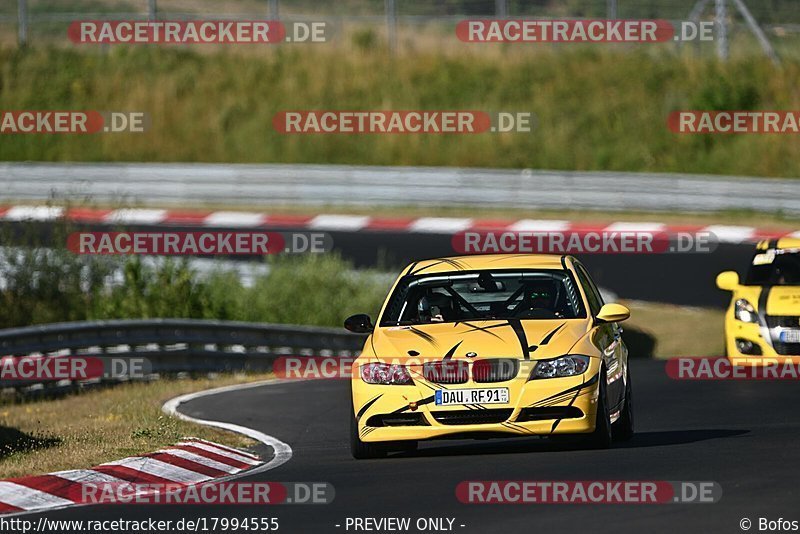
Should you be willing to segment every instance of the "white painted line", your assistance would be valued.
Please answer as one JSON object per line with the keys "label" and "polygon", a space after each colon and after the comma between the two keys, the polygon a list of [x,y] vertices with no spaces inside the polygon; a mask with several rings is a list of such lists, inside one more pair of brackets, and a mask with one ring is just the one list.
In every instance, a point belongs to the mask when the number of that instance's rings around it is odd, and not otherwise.
{"label": "white painted line", "polygon": [[72,501],[49,494],[45,492],[23,486],[10,482],[4,481],[0,481],[0,502],[25,510],[49,509],[53,507],[73,505]]}
{"label": "white painted line", "polygon": [[8,210],[2,218],[15,221],[34,220],[43,221],[56,219],[62,216],[64,212],[64,208],[60,207],[42,206],[15,206]]}
{"label": "white painted line", "polygon": [[189,446],[209,452],[217,455],[226,457],[230,459],[251,465],[258,465],[262,463],[262,460],[257,460],[251,457],[240,454],[198,441],[184,441],[176,444],[182,446]]}
{"label": "white painted line", "polygon": [[569,230],[571,226],[570,221],[560,220],[545,220],[523,219],[517,221],[508,227],[509,231],[521,232],[525,231],[548,232],[564,232]]}
{"label": "white painted line", "polygon": [[369,223],[371,219],[369,216],[343,215],[318,215],[309,221],[307,227],[318,229],[345,230],[356,231],[365,228]]}
{"label": "white painted line", "polygon": [[800,231],[796,231],[792,233],[784,237],[792,238],[796,238],[800,239]]}
{"label": "white painted line", "polygon": [[167,401],[162,408],[165,413],[183,420],[211,427],[223,429],[244,435],[262,443],[272,448],[274,452],[273,458],[262,465],[235,475],[216,480],[222,480],[260,473],[273,469],[289,461],[292,456],[292,450],[289,445],[273,437],[253,429],[229,423],[197,419],[181,413],[177,410],[181,404],[200,398],[217,394],[254,388],[284,382],[278,379],[271,379],[257,382],[227,386],[183,395]]}
{"label": "white painted line", "polygon": [[185,468],[152,458],[144,457],[132,457],[104,464],[104,466],[121,466],[125,467],[148,474],[164,478],[173,482],[186,483],[196,483],[205,481],[214,478]]}
{"label": "white painted line", "polygon": [[160,209],[121,209],[110,212],[104,219],[105,222],[112,223],[154,224],[162,223],[167,218],[168,214],[166,210]]}
{"label": "white painted line", "polygon": [[167,454],[188,460],[231,474],[241,471],[242,469],[225,464],[201,455],[180,449],[164,449],[157,452]]}
{"label": "white painted line", "polygon": [[243,212],[219,211],[210,214],[203,219],[203,225],[208,226],[239,227],[254,227],[263,225],[266,219],[266,215],[259,213]]}
{"label": "white painted line", "polygon": [[415,220],[409,227],[409,231],[414,232],[452,234],[468,230],[472,225],[472,219],[466,218],[425,217],[422,217]]}
{"label": "white painted line", "polygon": [[752,227],[742,226],[712,225],[702,229],[701,232],[710,232],[716,236],[719,242],[740,243],[753,240],[755,236],[756,229]]}
{"label": "white painted line", "polygon": [[662,223],[646,222],[615,222],[605,227],[603,230],[609,232],[663,232],[667,230],[667,225]]}

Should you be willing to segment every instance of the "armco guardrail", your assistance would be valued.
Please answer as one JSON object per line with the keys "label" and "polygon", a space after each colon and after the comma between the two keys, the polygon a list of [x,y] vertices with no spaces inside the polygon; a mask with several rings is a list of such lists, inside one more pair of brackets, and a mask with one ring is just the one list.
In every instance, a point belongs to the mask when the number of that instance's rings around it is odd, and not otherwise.
{"label": "armco guardrail", "polygon": [[[34,354],[53,355],[81,355],[97,357],[142,357],[149,361],[152,373],[199,372],[250,370],[266,371],[271,369],[275,358],[282,355],[317,356],[354,356],[361,350],[365,336],[348,333],[342,329],[225,321],[178,319],[152,319],[59,323],[0,330],[0,354],[6,357],[24,357]],[[0,380],[0,387],[23,387],[44,381]]]}
{"label": "armco guardrail", "polygon": [[444,168],[402,167],[361,167],[334,165],[231,165],[209,164],[58,164],[0,163],[0,184],[3,201],[47,201],[54,198],[117,203],[121,200],[135,204],[197,206],[205,204],[253,205],[412,205],[433,206],[512,207],[535,209],[577,209],[667,211],[755,210],[800,214],[800,179],[779,179],[702,175]]}

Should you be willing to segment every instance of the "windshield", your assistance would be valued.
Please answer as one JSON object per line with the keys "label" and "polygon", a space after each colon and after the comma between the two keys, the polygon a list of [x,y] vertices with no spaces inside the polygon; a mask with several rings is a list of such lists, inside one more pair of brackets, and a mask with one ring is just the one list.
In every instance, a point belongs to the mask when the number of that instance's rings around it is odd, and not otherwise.
{"label": "windshield", "polygon": [[765,252],[758,253],[754,256],[746,278],[745,285],[800,285],[800,249],[770,249]]}
{"label": "windshield", "polygon": [[394,291],[380,322],[381,326],[429,324],[474,320],[515,319],[569,319],[586,317],[584,307],[575,283],[570,273],[562,270],[527,270],[523,271],[477,271],[454,274],[436,274],[403,277]]}

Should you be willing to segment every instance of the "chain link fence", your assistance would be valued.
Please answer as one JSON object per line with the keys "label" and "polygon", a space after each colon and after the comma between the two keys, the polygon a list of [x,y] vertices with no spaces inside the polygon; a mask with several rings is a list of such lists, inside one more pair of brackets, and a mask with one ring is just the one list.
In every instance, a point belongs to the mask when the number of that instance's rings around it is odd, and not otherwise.
{"label": "chain link fence", "polygon": [[[371,36],[359,37],[369,43],[388,43],[393,48],[402,47],[408,36],[424,31],[440,39],[455,39],[453,28],[458,21],[468,17],[527,18],[598,18],[690,20],[695,13],[704,20],[712,20],[720,14],[714,8],[721,3],[727,5],[725,16],[730,35],[741,36],[743,47],[760,53],[759,43],[747,29],[747,20],[739,12],[737,4],[741,0],[339,0],[335,3],[316,0],[219,0],[200,2],[184,0],[0,0],[0,44],[68,44],[67,28],[73,20],[129,20],[244,19],[319,20],[329,22],[336,37],[352,36],[354,32],[373,32]],[[795,47],[796,37],[800,39],[800,12],[797,8],[797,0],[743,0],[745,5],[773,44]]]}

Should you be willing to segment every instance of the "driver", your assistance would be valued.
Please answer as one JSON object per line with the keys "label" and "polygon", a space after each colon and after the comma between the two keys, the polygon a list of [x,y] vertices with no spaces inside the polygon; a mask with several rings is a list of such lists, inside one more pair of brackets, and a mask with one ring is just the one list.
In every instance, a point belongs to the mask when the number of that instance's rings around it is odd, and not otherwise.
{"label": "driver", "polygon": [[451,296],[436,292],[432,292],[427,295],[421,297],[418,303],[418,316],[420,322],[448,322],[455,319],[455,308],[453,300]]}

